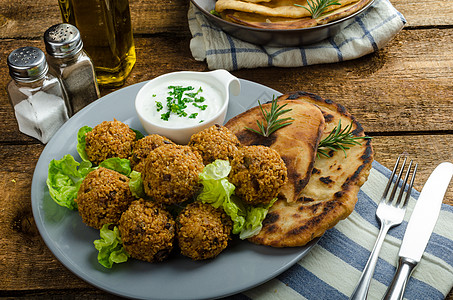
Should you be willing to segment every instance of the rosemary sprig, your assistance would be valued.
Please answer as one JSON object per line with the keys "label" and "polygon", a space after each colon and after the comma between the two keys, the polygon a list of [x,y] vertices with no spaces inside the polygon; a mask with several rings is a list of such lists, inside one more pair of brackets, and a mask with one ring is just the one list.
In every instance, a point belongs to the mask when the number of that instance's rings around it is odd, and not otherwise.
{"label": "rosemary sprig", "polygon": [[307,0],[308,8],[302,5],[297,4],[293,4],[296,6],[301,7],[309,11],[313,19],[317,18],[323,14],[329,6],[336,5],[342,5],[336,0]]}
{"label": "rosemary sprig", "polygon": [[259,100],[258,99],[259,106],[264,118],[265,122],[257,120],[257,124],[260,130],[260,131],[251,128],[245,127],[247,129],[251,131],[266,137],[270,136],[274,132],[279,129],[283,127],[291,124],[295,119],[289,117],[287,118],[283,118],[279,119],[282,115],[292,110],[290,109],[282,109],[288,104],[280,105],[277,104],[277,99],[273,96],[271,107],[269,112],[263,108]]}
{"label": "rosemary sprig", "polygon": [[341,118],[338,124],[327,136],[319,143],[317,151],[317,155],[318,159],[321,156],[329,157],[329,153],[332,149],[333,151],[342,150],[344,153],[346,158],[347,155],[345,150],[350,149],[350,146],[362,144],[356,140],[363,139],[370,139],[371,137],[367,136],[363,136],[357,137],[352,134],[352,123],[344,128],[341,128]]}

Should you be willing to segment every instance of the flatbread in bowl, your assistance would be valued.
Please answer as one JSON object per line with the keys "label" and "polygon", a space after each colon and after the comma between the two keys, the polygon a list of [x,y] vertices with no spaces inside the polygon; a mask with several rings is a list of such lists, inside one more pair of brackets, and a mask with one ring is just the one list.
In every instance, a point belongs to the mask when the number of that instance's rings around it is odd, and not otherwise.
{"label": "flatbread in bowl", "polygon": [[289,47],[313,44],[334,36],[355,21],[355,17],[363,12],[373,4],[374,0],[339,0],[343,5],[339,7],[333,6],[331,11],[325,11],[319,16],[313,19],[307,10],[293,4],[307,4],[307,0],[299,0],[290,2],[284,0],[190,0],[194,5],[211,24],[217,27],[227,34],[238,39],[254,44],[271,47]]}
{"label": "flatbread in bowl", "polygon": [[307,28],[325,24],[350,16],[364,7],[371,1],[369,0],[338,0],[339,5],[330,5],[320,16],[312,17],[311,13],[306,9],[309,5],[306,0],[277,0],[263,1],[255,0],[251,1],[233,0],[217,0],[215,10],[219,13],[222,18],[231,22],[256,28],[269,29],[279,29],[281,30]]}
{"label": "flatbread in bowl", "polygon": [[[292,160],[286,160],[289,178],[298,174],[300,180],[305,172],[309,171],[309,179],[300,191],[296,193],[298,180],[293,182],[294,187],[292,194],[283,190],[278,199],[270,209],[263,223],[263,227],[257,235],[249,238],[250,242],[276,247],[290,247],[303,246],[337,224],[341,220],[346,218],[353,210],[357,201],[357,195],[360,188],[367,180],[373,159],[373,150],[371,144],[371,139],[361,139],[360,144],[352,146],[344,151],[330,151],[328,157],[313,155],[313,151],[294,151]],[[305,106],[312,106],[321,112],[324,122],[320,123],[315,114],[302,118],[294,119],[296,124],[306,123],[317,124],[322,128],[319,136],[312,134],[311,141],[306,140],[304,145],[313,144],[313,150],[316,155],[318,142],[329,134],[341,122],[345,126],[351,124],[353,137],[364,137],[365,133],[359,122],[342,106],[334,102],[309,93],[298,92],[283,95],[278,98],[279,103],[293,103],[288,107]],[[246,127],[250,127],[252,118],[256,122],[256,112],[252,109],[230,120],[225,126],[235,133],[243,144],[257,144],[264,140],[260,138],[252,139]],[[283,149],[288,152],[292,145],[279,145],[279,141],[286,142],[288,137],[304,127],[296,126],[292,128],[292,124],[274,132],[278,135],[266,141],[267,145],[277,150]],[[304,160],[307,164],[304,170],[299,162]],[[287,115],[291,117],[296,115]]]}

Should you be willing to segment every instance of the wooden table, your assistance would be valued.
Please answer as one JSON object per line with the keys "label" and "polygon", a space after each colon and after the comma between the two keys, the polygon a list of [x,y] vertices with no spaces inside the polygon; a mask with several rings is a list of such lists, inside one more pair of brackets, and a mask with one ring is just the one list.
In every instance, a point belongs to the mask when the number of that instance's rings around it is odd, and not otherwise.
{"label": "wooden table", "polygon": [[[341,103],[357,117],[373,140],[376,160],[390,168],[398,154],[405,152],[420,165],[415,187],[420,190],[427,177],[437,164],[443,161],[453,162],[453,100],[453,0],[418,1],[414,0],[392,0],[394,6],[407,18],[408,24],[384,49],[359,59],[335,64],[296,68],[268,68],[244,70],[232,72],[238,77],[257,82],[283,92],[299,90],[308,91]],[[0,298],[82,298],[111,299],[112,295],[107,294],[79,279],[64,267],[52,254],[43,242],[34,222],[30,201],[31,182],[35,165],[44,147],[40,142],[19,132],[15,118],[6,93],[6,89],[1,89],[0,95]],[[171,71],[186,70],[202,71],[207,70],[207,64],[193,60],[189,48],[190,34],[187,24],[188,0],[161,1],[157,0],[130,0],[137,55],[137,63],[125,86],[146,80]],[[0,80],[4,87],[10,79],[5,59],[12,50],[22,46],[31,45],[43,49],[42,36],[45,30],[52,25],[61,22],[57,0],[26,0],[18,1],[0,0]],[[453,189],[451,185],[444,202],[453,205]],[[114,90],[102,89],[102,95],[108,94]],[[447,298],[453,299],[453,290]]]}

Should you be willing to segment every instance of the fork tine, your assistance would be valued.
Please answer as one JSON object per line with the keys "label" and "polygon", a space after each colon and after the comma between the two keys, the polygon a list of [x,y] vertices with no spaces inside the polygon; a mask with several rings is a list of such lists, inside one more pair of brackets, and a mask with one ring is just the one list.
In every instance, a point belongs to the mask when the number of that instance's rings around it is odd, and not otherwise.
{"label": "fork tine", "polygon": [[391,194],[389,198],[389,201],[392,202],[393,200],[400,182],[401,178],[405,165],[407,158],[408,157],[405,157],[400,170],[398,174],[398,176],[394,184]]}
{"label": "fork tine", "polygon": [[410,197],[411,192],[414,182],[414,181],[416,174],[418,166],[418,164],[415,164],[414,171],[413,169],[412,176],[411,181],[410,181],[408,189],[406,193],[405,202],[404,200],[403,207],[406,207],[409,199]]}
{"label": "fork tine", "polygon": [[[389,229],[397,225],[400,225],[404,219],[407,203],[410,197],[410,193],[413,186],[414,180],[418,165],[416,163],[412,173],[412,177],[408,186],[408,182],[409,178],[414,162],[411,160],[405,173],[404,171],[407,159],[407,157],[403,154],[398,157],[379,204],[376,211],[376,217],[380,223],[380,229],[374,246],[356,287],[349,300],[366,299],[370,284],[379,255],[379,252],[383,244],[386,235]],[[404,160],[398,173],[396,181],[394,183],[394,178],[398,170],[400,160],[402,156],[404,156]],[[406,196],[404,202],[401,207],[401,201],[406,188],[407,186]],[[401,181],[401,186],[397,200],[394,199],[396,192],[400,185]],[[387,195],[393,183],[393,188],[390,196],[387,202]],[[403,180],[402,178],[403,172],[405,175]]]}
{"label": "fork tine", "polygon": [[382,201],[384,201],[387,196],[387,194],[393,181],[394,176],[397,170],[401,156],[402,155],[398,156],[398,157],[391,174],[389,179],[382,196]]}
{"label": "fork tine", "polygon": [[[396,206],[398,206],[400,205],[403,194],[406,188],[407,183],[410,173],[412,167],[413,161],[411,160],[410,162],[407,170],[403,181],[404,181],[400,189],[400,190],[397,201],[396,202]],[[410,193],[410,191],[408,188],[407,193]]]}

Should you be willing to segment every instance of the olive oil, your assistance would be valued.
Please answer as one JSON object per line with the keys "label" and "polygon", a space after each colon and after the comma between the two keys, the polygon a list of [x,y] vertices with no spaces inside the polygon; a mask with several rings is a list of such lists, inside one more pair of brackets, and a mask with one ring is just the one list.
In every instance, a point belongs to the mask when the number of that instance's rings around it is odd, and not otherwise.
{"label": "olive oil", "polygon": [[79,29],[85,50],[93,62],[95,69],[98,84],[102,86],[121,86],[125,81],[134,66],[136,59],[129,5],[129,0],[59,0],[59,4],[63,22],[72,24]]}

